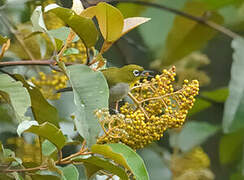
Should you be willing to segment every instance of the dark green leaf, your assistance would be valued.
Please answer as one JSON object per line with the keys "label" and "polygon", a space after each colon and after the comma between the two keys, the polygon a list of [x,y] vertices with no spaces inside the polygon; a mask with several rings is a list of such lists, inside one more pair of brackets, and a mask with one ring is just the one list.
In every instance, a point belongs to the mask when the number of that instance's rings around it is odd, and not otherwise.
{"label": "dark green leaf", "polygon": [[223,103],[221,102],[225,102],[226,98],[227,99],[229,92],[228,88],[222,87],[224,88],[220,88],[213,91],[205,91],[201,93],[201,96],[205,97],[216,102]]}
{"label": "dark green leaf", "polygon": [[66,141],[65,137],[62,133],[62,131],[52,124],[48,122],[47,122],[40,125],[33,125],[30,127],[27,126],[27,129],[24,130],[24,132],[28,132],[33,133],[44,138],[49,140],[51,142],[59,149],[60,149],[65,145],[65,141]]}
{"label": "dark green leaf", "polygon": [[240,160],[241,158],[243,149],[244,137],[243,129],[240,130],[223,136],[220,141],[219,150],[220,161],[222,164],[226,164],[231,163],[237,160]]}
{"label": "dark green leaf", "polygon": [[133,150],[127,146],[123,144],[118,143],[116,144],[110,144],[100,145],[96,144],[91,147],[91,151],[94,153],[100,154],[107,158],[108,158],[128,169],[135,175],[136,179],[144,180],[148,180],[149,178],[145,165],[143,161],[139,155]]}
{"label": "dark green leaf", "polygon": [[86,168],[94,168],[92,169],[86,169],[88,173],[88,177],[90,177],[99,170],[101,170],[103,169],[108,171],[118,176],[123,180],[128,180],[128,176],[127,175],[123,169],[116,165],[115,165],[107,160],[104,160],[98,157],[93,156],[86,159],[85,159],[81,157],[73,158],[72,160],[75,162],[82,162],[84,163]]}
{"label": "dark green leaf", "polygon": [[[17,82],[6,74],[0,74],[0,94],[10,103],[14,110],[15,116],[18,120],[20,122],[24,121],[25,120],[29,120],[29,118],[25,116],[27,109],[31,105],[30,100],[29,94],[28,94],[27,90],[23,87],[21,82]],[[1,91],[5,92],[6,93],[1,93]]]}
{"label": "dark green leaf", "polygon": [[98,32],[96,28],[94,23],[93,23],[92,19],[80,16],[76,14],[73,10],[59,7],[49,10],[54,13],[60,18],[74,30],[74,31],[80,38],[83,42],[88,48],[94,46],[98,38]]}
{"label": "dark green leaf", "polygon": [[192,109],[190,110],[188,115],[191,116],[197,113],[206,109],[212,105],[209,101],[204,100],[200,98],[196,98],[196,100]]}
{"label": "dark green leaf", "polygon": [[229,132],[234,131],[240,128],[243,128],[244,124],[243,118],[244,112],[244,77],[243,79],[244,73],[243,69],[244,67],[244,60],[243,62],[244,54],[244,39],[240,38],[239,38],[232,40],[232,46],[234,50],[233,58],[234,60],[232,64],[231,71],[231,79],[229,83],[229,96],[225,103],[224,113],[223,120],[223,128],[225,133]]}
{"label": "dark green leaf", "polygon": [[213,135],[220,129],[218,126],[212,125],[208,123],[204,122],[188,122],[190,123],[186,123],[180,132],[181,133],[174,134],[178,137],[173,138],[177,141],[175,142],[171,142],[171,145],[174,144],[174,146],[178,147],[183,151],[185,152],[190,150],[196,146],[200,145],[201,144],[208,138]]}
{"label": "dark green leaf", "polygon": [[25,81],[23,77],[19,75],[15,75],[15,79],[16,78],[23,83],[23,86],[28,90],[31,100],[31,105],[32,111],[34,115],[36,121],[40,124],[44,123],[45,122],[49,122],[53,124],[58,127],[59,127],[58,121],[59,123],[59,118],[58,114],[57,109],[53,106],[44,98],[42,94],[38,88],[32,86]]}
{"label": "dark green leaf", "polygon": [[88,145],[89,146],[96,143],[97,138],[102,129],[98,120],[95,116],[95,111],[99,109],[106,108],[108,107],[108,100],[109,92],[107,83],[105,78],[101,72],[95,72],[86,65],[76,65],[67,67],[67,73],[69,77],[73,89],[74,97],[74,101],[76,106],[75,119],[75,124],[78,131],[83,138],[85,138]]}
{"label": "dark green leaf", "polygon": [[[166,47],[163,56],[163,60],[162,65],[169,65],[174,63],[180,60],[187,55],[196,50],[200,49],[211,39],[218,33],[214,30],[195,21],[190,20],[181,16],[176,16],[173,26],[167,37],[166,43]],[[183,11],[192,15],[197,16],[203,16],[207,9],[206,5],[204,3],[196,2],[188,2],[183,9]],[[223,23],[223,18],[219,14],[215,12],[211,12],[211,17],[208,19],[219,24]]]}

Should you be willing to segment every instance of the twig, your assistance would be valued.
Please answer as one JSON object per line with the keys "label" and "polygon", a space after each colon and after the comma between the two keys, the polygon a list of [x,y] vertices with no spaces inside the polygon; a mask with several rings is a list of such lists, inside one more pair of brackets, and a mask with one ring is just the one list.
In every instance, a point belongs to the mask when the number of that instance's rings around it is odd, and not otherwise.
{"label": "twig", "polygon": [[[195,21],[199,23],[207,26],[229,37],[234,38],[241,37],[238,34],[225,27],[218,24],[212,21],[210,21],[202,17],[198,17],[187,13],[170,7],[163,5],[155,3],[142,1],[136,0],[102,0],[103,1],[101,2],[114,3],[127,3],[136,4],[140,5],[147,6],[163,10],[173,13],[191,20]],[[101,1],[101,0],[100,0],[96,2],[88,2],[93,5],[94,5]]]}
{"label": "twig", "polygon": [[[25,60],[23,61],[14,61],[0,62],[0,67],[11,66],[29,65],[36,65],[47,66],[54,65],[57,63],[53,60]],[[64,64],[67,66],[76,64],[78,63],[73,63],[69,62]]]}

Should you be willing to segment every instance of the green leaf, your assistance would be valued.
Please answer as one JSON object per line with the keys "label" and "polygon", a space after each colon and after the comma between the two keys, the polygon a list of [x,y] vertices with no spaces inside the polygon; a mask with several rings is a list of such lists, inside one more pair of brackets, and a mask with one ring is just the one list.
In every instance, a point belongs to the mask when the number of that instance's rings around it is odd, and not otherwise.
{"label": "green leaf", "polygon": [[204,100],[200,98],[196,98],[196,100],[192,109],[190,110],[188,115],[191,116],[210,107],[211,107],[212,104],[208,101]]}
{"label": "green leaf", "polygon": [[212,103],[208,100],[211,100],[218,103],[223,103],[227,99],[229,91],[228,92],[228,88],[223,87],[212,91],[205,91],[200,93],[201,97],[197,98],[195,103],[194,104],[193,108],[189,111],[189,116],[191,116],[197,113],[206,109],[212,105]]}
{"label": "green leaf", "polygon": [[70,165],[63,167],[58,168],[63,172],[62,180],[78,180],[79,178],[79,173],[77,169],[74,165],[70,164]]}
{"label": "green leaf", "polygon": [[51,175],[45,175],[33,174],[35,175],[31,175],[31,179],[34,180],[59,180],[61,179],[57,176]]}
{"label": "green leaf", "polygon": [[243,62],[244,54],[244,39],[240,38],[237,38],[232,41],[232,46],[234,50],[232,67],[231,68],[231,79],[229,83],[229,96],[225,103],[223,121],[223,129],[225,133],[230,132],[232,132],[240,128],[243,128],[244,124],[243,118],[244,112],[244,77],[243,79],[244,73],[243,69],[244,67],[244,60]]}
{"label": "green leaf", "polygon": [[[206,43],[215,36],[217,32],[214,30],[195,21],[190,20],[185,18],[181,16],[176,16],[173,26],[167,37],[165,50],[163,54],[163,60],[162,65],[169,65],[174,63],[180,60],[187,55],[196,50],[203,48]],[[195,16],[203,16],[207,9],[206,5],[204,3],[196,2],[187,2],[183,10],[185,12]],[[223,23],[223,18],[219,14],[215,12],[211,12],[211,16],[208,20],[212,21],[219,24]]]}
{"label": "green leaf", "polygon": [[223,164],[228,164],[241,159],[243,149],[244,137],[243,129],[241,129],[241,130],[222,136],[219,146],[219,154],[220,162]]}
{"label": "green leaf", "polygon": [[41,6],[37,6],[35,10],[33,12],[31,17],[31,21],[33,26],[33,30],[35,31],[42,32],[46,32],[47,30],[47,29],[45,25],[44,18],[43,20],[42,8]]}
{"label": "green leaf", "polygon": [[86,168],[87,174],[89,178],[98,171],[101,170],[105,170],[110,172],[118,176],[123,180],[128,180],[128,177],[125,171],[120,167],[116,165],[115,165],[107,160],[104,160],[98,157],[94,156],[90,157],[85,159],[81,157],[77,157],[72,159],[72,161],[77,162],[83,162]]}
{"label": "green leaf", "polygon": [[49,30],[49,34],[56,39],[58,39],[62,41],[62,42],[66,42],[67,39],[70,32],[70,28],[66,27],[59,27],[61,28]]}
{"label": "green leaf", "polygon": [[98,120],[95,116],[95,111],[104,108],[108,108],[108,103],[109,91],[107,83],[105,78],[101,72],[95,72],[86,65],[76,65],[67,67],[67,73],[69,77],[73,90],[74,96],[74,101],[76,106],[75,115],[75,124],[77,129],[80,134],[86,141],[89,146],[96,143],[97,138],[102,129]]}
{"label": "green leaf", "polygon": [[[162,180],[162,176],[163,178],[163,180],[171,180],[172,178],[171,172],[169,168],[165,162],[164,163],[163,155],[160,156],[159,153],[157,153],[154,151],[149,147],[150,148],[144,148],[139,151],[139,153],[143,159],[147,168],[149,175],[150,179],[155,180]],[[164,152],[162,148],[158,147],[161,153],[163,154]]]}
{"label": "green leaf", "polygon": [[94,46],[98,38],[98,32],[94,23],[93,23],[92,19],[80,16],[76,14],[73,10],[59,7],[57,7],[55,8],[48,11],[50,11],[54,13],[67,24],[73,29],[73,30],[80,38],[86,46],[86,47],[90,48],[90,47]]}
{"label": "green leaf", "polygon": [[42,151],[43,155],[48,156],[52,155],[56,150],[57,152],[57,149],[55,145],[49,141],[48,140],[44,140],[42,143]]}
{"label": "green leaf", "polygon": [[16,122],[16,118],[15,113],[13,108],[10,104],[1,102],[0,105],[0,121],[11,122]]}
{"label": "green leaf", "polygon": [[79,54],[80,53],[78,49],[74,48],[69,48],[65,50],[63,54],[63,56],[66,56],[75,54]]}
{"label": "green leaf", "polygon": [[207,4],[208,4],[209,8],[212,9],[216,9],[221,8],[225,6],[234,5],[239,4],[243,2],[243,0],[220,0],[222,1],[216,0],[198,0],[204,2]]}
{"label": "green leaf", "polygon": [[104,2],[99,2],[101,3],[98,3],[96,11],[96,18],[97,18],[100,30],[105,40],[109,42],[112,42],[118,39],[121,35],[123,28],[124,24],[124,20],[123,16],[119,10],[111,5],[108,4]]}
{"label": "green leaf", "polygon": [[177,137],[169,137],[172,138],[174,138],[174,142],[172,142],[172,139],[169,141],[171,141],[170,144],[179,148],[184,152],[186,152],[199,145],[203,143],[208,138],[213,135],[220,129],[218,126],[212,125],[208,123],[204,122],[193,122],[186,123],[183,128],[180,132],[173,135]]}
{"label": "green leaf", "polygon": [[0,35],[0,45],[2,45],[7,42],[8,38],[6,37],[2,37],[4,36]]}
{"label": "green leaf", "polygon": [[95,6],[90,7],[82,11],[81,15],[83,16],[92,18],[92,17],[96,16],[99,26],[101,33],[104,39],[109,42],[113,42],[117,40],[121,35],[123,28],[124,24],[124,20],[123,16],[119,10],[111,5],[108,5],[110,4],[104,2],[100,2]]}
{"label": "green leaf", "polygon": [[144,180],[148,180],[149,178],[145,165],[143,161],[139,155],[133,150],[127,146],[123,144],[118,143],[116,144],[110,144],[100,145],[96,144],[91,147],[91,151],[94,153],[100,154],[107,158],[108,158],[112,160],[116,163],[130,170],[135,175],[136,179]]}
{"label": "green leaf", "polygon": [[205,91],[200,94],[202,95],[200,96],[205,97],[216,102],[223,103],[221,102],[225,102],[228,96],[229,92],[228,88],[224,87],[213,91]]}
{"label": "green leaf", "polygon": [[27,109],[31,104],[30,98],[27,90],[23,87],[21,82],[18,82],[13,79],[7,75],[5,74],[0,74],[0,95],[2,95],[9,103],[13,107],[15,115],[15,116],[19,122],[21,122],[25,120],[29,120],[30,118],[25,116]]}
{"label": "green leaf", "polygon": [[33,125],[29,127],[30,126],[26,126],[26,129],[22,132],[28,132],[33,133],[46,139],[47,139],[55,145],[58,149],[62,149],[62,148],[65,144],[66,139],[62,132],[62,131],[52,124],[48,122],[47,122],[40,125]]}
{"label": "green leaf", "polygon": [[[125,3],[119,3],[117,6],[117,7],[125,17],[134,17],[139,16],[141,15],[143,11],[145,11],[147,7],[142,5],[133,4],[127,3],[129,4]],[[150,2],[154,0],[142,0],[145,1]]]}
{"label": "green leaf", "polygon": [[48,102],[43,96],[39,89],[27,83],[21,75],[15,75],[15,78],[22,82],[24,87],[28,90],[31,100],[31,105],[32,111],[36,121],[40,124],[44,123],[45,122],[49,122],[53,124],[58,127],[59,127],[58,121],[59,123],[59,118],[58,114],[57,109]]}

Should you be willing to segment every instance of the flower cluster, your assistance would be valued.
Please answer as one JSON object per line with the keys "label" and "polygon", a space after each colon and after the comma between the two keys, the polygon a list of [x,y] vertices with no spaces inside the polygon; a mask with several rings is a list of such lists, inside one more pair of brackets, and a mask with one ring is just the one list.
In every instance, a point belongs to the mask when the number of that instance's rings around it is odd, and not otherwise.
{"label": "flower cluster", "polygon": [[198,94],[199,88],[199,84],[197,80],[190,82],[185,79],[182,89],[176,90],[173,87],[172,82],[175,81],[175,67],[163,71],[161,75],[156,75],[156,77],[149,80],[144,79],[143,82],[139,83],[134,86],[129,94],[134,103],[130,104],[126,102],[120,109],[120,114],[111,115],[102,110],[97,112],[97,115],[101,121],[101,125],[106,133],[98,139],[98,143],[112,143],[121,142],[135,149],[141,148],[155,140],[159,140],[163,135],[164,131],[169,128],[177,128],[182,126],[186,118],[188,112],[192,107],[195,100],[195,96]]}
{"label": "flower cluster", "polygon": [[52,71],[50,74],[46,74],[43,72],[39,72],[39,77],[32,77],[30,80],[33,84],[39,88],[45,98],[52,100],[57,99],[59,99],[61,94],[55,92],[59,89],[61,89],[66,87],[68,78],[62,73],[56,71]]}
{"label": "flower cluster", "polygon": [[187,177],[190,177],[190,179],[201,179],[210,180],[214,179],[214,175],[213,174],[210,170],[209,168],[210,164],[210,160],[208,156],[203,150],[201,147],[197,147],[186,153],[181,153],[173,154],[171,160],[171,169],[174,179],[187,179]]}
{"label": "flower cluster", "polygon": [[60,60],[64,62],[74,62],[78,63],[85,64],[87,60],[87,55],[86,51],[87,51],[85,46],[83,42],[81,40],[77,40],[79,41],[74,42],[70,44],[69,44],[67,48],[75,48],[79,50],[79,54],[72,54],[67,56],[63,56]]}

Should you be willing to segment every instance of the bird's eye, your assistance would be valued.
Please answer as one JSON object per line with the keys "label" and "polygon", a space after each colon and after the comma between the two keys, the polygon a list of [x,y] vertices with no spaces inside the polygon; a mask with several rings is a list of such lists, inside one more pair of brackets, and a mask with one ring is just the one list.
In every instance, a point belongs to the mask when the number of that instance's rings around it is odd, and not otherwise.
{"label": "bird's eye", "polygon": [[135,77],[136,75],[136,77],[140,75],[140,71],[138,70],[134,70],[133,73]]}

